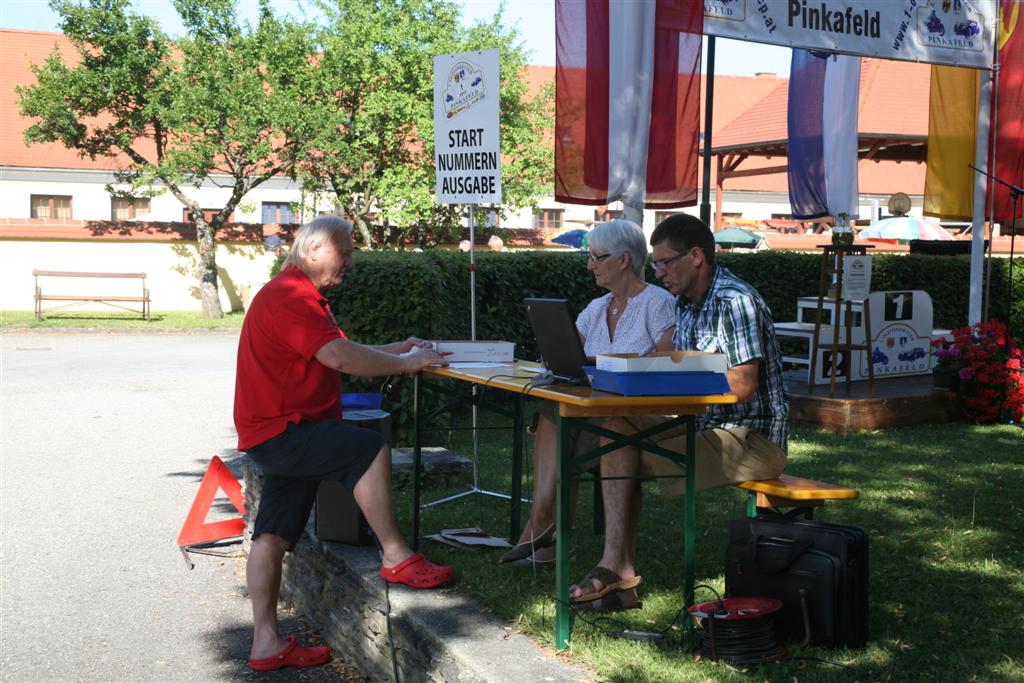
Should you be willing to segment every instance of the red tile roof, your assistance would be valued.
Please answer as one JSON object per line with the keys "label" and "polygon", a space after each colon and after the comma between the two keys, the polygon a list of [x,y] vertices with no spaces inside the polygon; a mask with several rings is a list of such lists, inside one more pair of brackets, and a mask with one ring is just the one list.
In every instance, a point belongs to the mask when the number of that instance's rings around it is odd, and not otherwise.
{"label": "red tile roof", "polygon": [[[927,135],[930,85],[930,66],[925,64],[864,58],[862,62],[858,108],[858,127],[861,134],[890,135]],[[788,80],[779,80],[777,86],[765,97],[733,120],[711,143],[714,148],[765,141],[787,140]]]}
{"label": "red tile roof", "polygon": [[58,33],[0,29],[0,116],[0,166],[39,167],[77,169],[108,169],[114,167],[109,160],[92,161],[56,143],[48,143],[28,145],[24,142],[24,131],[31,125],[32,121],[19,115],[18,98],[14,87],[33,84],[37,81],[30,68],[30,64],[40,64],[56,49],[69,64],[77,62],[77,53],[67,38]]}
{"label": "red tile roof", "polygon": [[[55,49],[70,63],[77,62],[77,54],[69,40],[59,33],[0,29],[0,166],[111,170],[127,164],[125,159],[87,159],[55,143],[25,145],[23,135],[31,121],[18,114],[15,86],[35,83],[29,64],[40,64]],[[860,121],[861,132],[926,135],[929,82],[928,66],[912,63],[865,59],[862,67]],[[785,139],[788,80],[766,74],[752,77],[716,75],[712,146],[772,139]],[[886,194],[899,190],[913,194],[923,193],[924,164],[861,161],[861,192]],[[733,179],[727,182],[726,189],[783,192],[787,190],[786,174],[780,173],[767,176]],[[526,70],[528,95],[532,96],[554,79],[554,66],[529,66]],[[784,158],[769,159],[747,159],[742,168],[785,164]],[[702,76],[700,115],[703,119],[705,90]]]}

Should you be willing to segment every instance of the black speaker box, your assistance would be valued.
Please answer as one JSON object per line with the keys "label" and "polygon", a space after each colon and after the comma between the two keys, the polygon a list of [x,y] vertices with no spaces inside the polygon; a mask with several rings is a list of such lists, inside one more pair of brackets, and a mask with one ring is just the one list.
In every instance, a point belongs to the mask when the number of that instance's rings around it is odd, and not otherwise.
{"label": "black speaker box", "polygon": [[317,538],[321,541],[341,542],[351,545],[372,545],[372,540],[369,534],[369,528],[364,516],[358,507],[350,490],[342,482],[332,481],[322,481],[318,488],[315,507],[315,526]]}
{"label": "black speaker box", "polygon": [[[355,501],[351,491],[339,481],[322,481],[318,488],[315,506],[315,530],[318,540],[344,543],[352,545],[372,545],[368,524]],[[342,419],[358,426],[379,432],[390,442],[391,438],[390,421],[390,413],[380,410],[359,410],[346,412]]]}

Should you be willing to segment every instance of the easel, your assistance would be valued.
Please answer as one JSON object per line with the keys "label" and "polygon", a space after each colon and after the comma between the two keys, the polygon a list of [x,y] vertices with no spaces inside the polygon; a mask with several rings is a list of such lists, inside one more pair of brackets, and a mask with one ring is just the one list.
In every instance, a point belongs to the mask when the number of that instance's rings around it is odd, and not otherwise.
{"label": "easel", "polygon": [[[866,297],[860,303],[865,336],[864,344],[852,344],[853,302],[845,299],[845,316],[841,316],[843,302],[844,256],[863,256],[872,245],[818,245],[823,251],[821,261],[818,297],[815,318],[815,329],[810,345],[810,369],[808,377],[808,393],[813,393],[815,382],[818,351],[822,347],[831,351],[830,396],[835,393],[838,352],[844,352],[847,361],[846,388],[850,392],[853,370],[851,351],[866,351],[869,383],[869,395],[874,396],[873,351],[869,301]],[[822,312],[827,303],[832,307],[832,343],[825,345],[819,344],[822,322]],[[845,320],[845,338],[840,342],[840,317]],[[834,287],[833,297],[828,296],[830,287]]]}

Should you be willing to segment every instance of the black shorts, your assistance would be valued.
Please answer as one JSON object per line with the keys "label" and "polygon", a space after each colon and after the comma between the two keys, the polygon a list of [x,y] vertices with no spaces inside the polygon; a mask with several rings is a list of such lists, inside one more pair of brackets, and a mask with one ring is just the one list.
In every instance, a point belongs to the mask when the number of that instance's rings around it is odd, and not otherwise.
{"label": "black shorts", "polygon": [[264,481],[253,532],[253,538],[263,533],[272,533],[285,539],[292,551],[305,529],[320,481],[329,480],[339,481],[351,490],[367,470],[386,442],[382,434],[338,420],[315,422],[290,423],[284,432],[246,451],[248,455],[263,471]]}

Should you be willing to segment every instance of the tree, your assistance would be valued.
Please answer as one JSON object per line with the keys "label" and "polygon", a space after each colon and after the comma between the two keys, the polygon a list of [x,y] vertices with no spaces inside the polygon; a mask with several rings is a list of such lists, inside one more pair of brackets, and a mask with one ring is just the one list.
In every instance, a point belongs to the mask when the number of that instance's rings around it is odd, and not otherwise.
{"label": "tree", "polygon": [[[303,146],[301,172],[308,187],[332,191],[342,211],[352,219],[365,245],[393,243],[400,248],[408,237],[426,246],[461,232],[461,209],[436,204],[433,158],[433,55],[497,47],[501,49],[501,142],[504,205],[513,209],[526,205],[545,190],[552,176],[552,151],[542,140],[543,131],[551,129],[551,92],[527,102],[523,70],[527,62],[515,30],[502,27],[500,13],[466,30],[460,24],[458,6],[443,0],[321,0],[316,3],[327,19],[319,34],[320,56],[311,98],[306,102],[312,135]],[[372,212],[378,212],[385,226],[372,236],[368,219]]]}
{"label": "tree", "polygon": [[[25,133],[26,142],[59,142],[89,158],[125,156],[128,161],[116,178],[132,191],[169,192],[186,207],[196,226],[201,300],[205,318],[223,317],[218,295],[214,237],[247,193],[271,177],[293,171],[302,131],[301,90],[314,73],[308,29],[276,19],[264,0],[256,27],[238,25],[233,0],[173,0],[186,29],[186,36],[172,44],[151,19],[130,12],[130,0],[89,0],[84,5],[65,0],[53,0],[51,7],[61,16],[61,29],[78,50],[78,64],[66,64],[56,51],[33,69],[38,83],[18,90],[21,114],[39,119]],[[204,218],[197,192],[205,183],[228,190],[211,220]]]}

